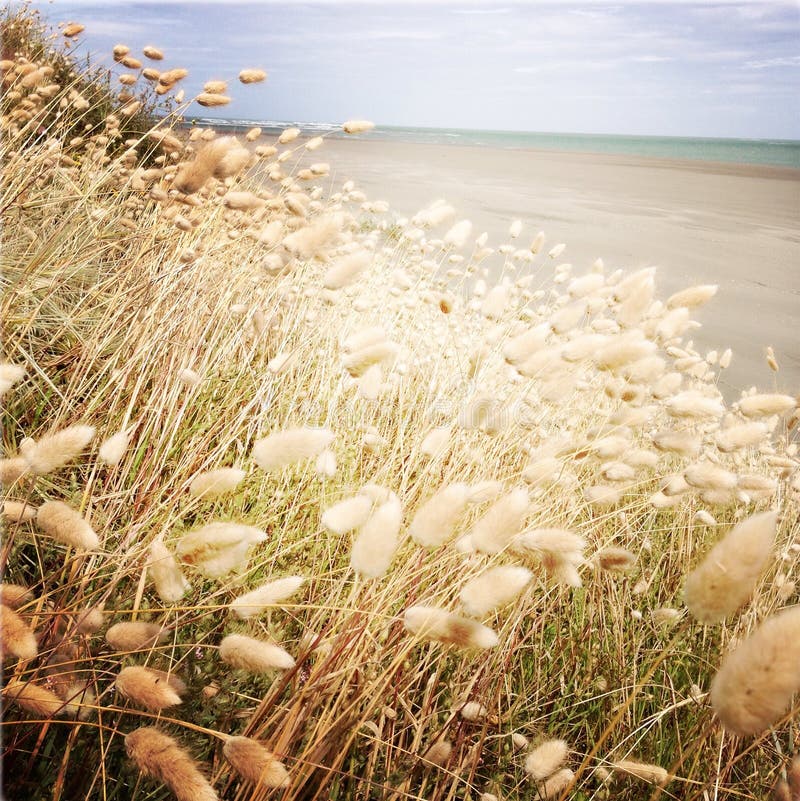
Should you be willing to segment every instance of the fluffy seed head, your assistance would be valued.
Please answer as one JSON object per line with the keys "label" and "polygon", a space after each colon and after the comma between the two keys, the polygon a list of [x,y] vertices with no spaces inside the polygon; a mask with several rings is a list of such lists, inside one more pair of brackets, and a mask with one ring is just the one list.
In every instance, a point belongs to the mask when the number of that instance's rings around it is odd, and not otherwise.
{"label": "fluffy seed head", "polygon": [[64,37],[70,38],[74,37],[78,35],[85,30],[85,26],[78,23],[69,23],[63,28],[62,33]]}
{"label": "fluffy seed head", "polygon": [[425,437],[420,445],[420,452],[430,458],[434,457],[444,450],[450,442],[452,432],[449,427],[439,427],[431,430]]}
{"label": "fluffy seed head", "polygon": [[362,120],[349,120],[342,125],[342,128],[345,133],[354,134],[363,133],[371,130],[376,126],[373,122]]}
{"label": "fluffy seed head", "polygon": [[205,83],[202,90],[206,93],[217,94],[224,94],[227,90],[227,82],[220,80],[212,80]]}
{"label": "fluffy seed head", "polygon": [[123,622],[112,625],[107,631],[105,637],[108,644],[118,652],[125,653],[151,649],[157,644],[164,641],[168,635],[159,624],[140,621]]}
{"label": "fluffy seed head", "polygon": [[244,84],[250,84],[264,81],[267,77],[267,73],[260,69],[245,69],[240,72],[238,77],[240,82]]}
{"label": "fluffy seed head", "polygon": [[77,424],[66,428],[53,434],[47,435],[22,450],[22,455],[26,460],[31,471],[37,475],[45,475],[58,469],[74,459],[85,449],[94,436],[96,430],[92,426]]}
{"label": "fluffy seed head", "polygon": [[369,516],[372,505],[372,501],[367,495],[359,494],[350,498],[346,498],[323,512],[321,520],[323,527],[338,534],[343,534],[364,524]]}
{"label": "fluffy seed head", "polygon": [[712,705],[724,727],[735,734],[742,736],[759,734],[775,723],[791,705],[792,698],[800,689],[800,605],[784,610],[767,619],[749,636],[724,658],[721,666],[712,683],[710,696]]}
{"label": "fluffy seed head", "polygon": [[182,703],[180,696],[176,690],[165,677],[163,673],[139,666],[130,666],[122,669],[117,677],[115,684],[118,692],[138,705],[152,711],[156,711]]}
{"label": "fluffy seed head", "polygon": [[222,94],[200,93],[195,99],[198,104],[204,107],[218,107],[228,105],[231,101],[231,97]]}
{"label": "fluffy seed head", "polygon": [[402,509],[399,499],[394,496],[376,508],[364,524],[355,541],[351,553],[351,567],[358,573],[367,578],[378,578],[388,570],[398,545],[398,537],[402,519]]}
{"label": "fluffy seed head", "polygon": [[82,550],[92,550],[99,547],[99,539],[89,523],[77,512],[61,501],[48,501],[41,505],[37,511],[36,518],[36,525],[47,535],[60,542]]}
{"label": "fluffy seed head", "polygon": [[14,484],[29,472],[29,466],[27,461],[23,456],[13,457],[0,459],[0,481],[5,487]]}
{"label": "fluffy seed head", "polygon": [[472,544],[479,551],[491,554],[498,553],[506,547],[522,527],[530,507],[530,502],[527,490],[517,488],[502,496],[491,505],[484,515],[474,525],[470,533]]}
{"label": "fluffy seed head", "polygon": [[204,526],[184,536],[178,541],[176,549],[182,561],[193,566],[208,578],[219,578],[232,571],[241,569],[246,563],[249,552],[253,545],[262,542],[266,539],[266,533],[255,527],[229,522],[215,522]]}
{"label": "fluffy seed head", "polygon": [[454,536],[454,530],[469,501],[470,493],[469,486],[462,483],[454,483],[446,486],[438,491],[420,506],[409,526],[409,533],[413,540],[424,547],[439,547]]}
{"label": "fluffy seed head", "polygon": [[396,358],[399,348],[394,342],[385,341],[364,347],[352,353],[346,354],[342,360],[343,366],[352,377],[360,377],[373,365],[389,361]]}
{"label": "fluffy seed head", "polygon": [[706,303],[717,293],[718,285],[699,285],[685,289],[674,294],[668,298],[666,305],[668,309],[674,309],[679,307],[692,308],[698,307]]}
{"label": "fluffy seed head", "polygon": [[537,792],[540,799],[550,799],[556,797],[569,787],[575,778],[574,772],[568,768],[561,768],[537,786]]}
{"label": "fluffy seed head", "polygon": [[461,617],[440,608],[431,606],[414,606],[407,609],[404,616],[404,625],[409,632],[421,638],[434,640],[464,648],[490,648],[496,646],[499,641],[495,632],[491,629],[467,618]]}
{"label": "fluffy seed head", "polygon": [[239,775],[246,780],[265,787],[275,788],[289,786],[289,775],[282,763],[270,752],[256,740],[247,737],[235,736],[227,739],[223,748],[224,756]]}
{"label": "fluffy seed head", "polygon": [[245,471],[234,468],[220,468],[215,470],[204,472],[195,477],[190,485],[189,492],[193,497],[208,499],[218,497],[235,489],[246,475]]}
{"label": "fluffy seed head", "polygon": [[305,578],[301,576],[290,576],[268,582],[253,590],[236,598],[230,605],[231,610],[239,619],[245,619],[260,614],[268,607],[279,605],[296,593],[305,582]]}
{"label": "fluffy seed head", "polygon": [[783,414],[795,408],[797,404],[797,400],[793,396],[776,393],[774,394],[756,394],[742,398],[738,403],[740,412],[747,417],[759,417]]}
{"label": "fluffy seed head", "polygon": [[548,778],[559,768],[567,757],[569,749],[565,740],[553,739],[544,742],[535,748],[527,755],[524,766],[525,771],[534,779],[538,781]]}
{"label": "fluffy seed head", "polygon": [[353,253],[342,256],[327,270],[323,278],[323,286],[330,290],[338,290],[352,283],[357,277],[362,272],[371,264],[373,257],[367,250],[360,250]]}
{"label": "fluffy seed head", "polygon": [[636,560],[636,555],[626,549],[617,547],[609,547],[601,550],[596,553],[594,558],[600,569],[612,572],[623,572],[632,568],[635,564]]}
{"label": "fluffy seed head", "polygon": [[37,641],[33,632],[20,616],[11,608],[1,603],[0,608],[0,651],[3,655],[10,654],[24,660],[33,659],[38,653]]}
{"label": "fluffy seed head", "polygon": [[10,583],[2,583],[0,586],[0,603],[12,609],[16,609],[32,600],[33,597],[27,587],[21,585]]}
{"label": "fluffy seed head", "polygon": [[448,740],[441,740],[434,743],[426,750],[422,756],[422,760],[429,765],[437,767],[444,767],[450,759],[453,750],[452,745]]}
{"label": "fluffy seed head", "polygon": [[294,667],[295,661],[287,652],[276,644],[237,634],[226,635],[220,645],[219,654],[221,659],[232,666],[253,673],[267,673],[277,670],[286,670]]}
{"label": "fluffy seed head", "polygon": [[18,523],[25,523],[35,519],[37,512],[37,507],[31,505],[23,501],[5,500],[2,504],[2,517],[9,522]]}
{"label": "fluffy seed head", "polygon": [[50,718],[64,711],[64,701],[51,691],[34,683],[11,679],[2,687],[2,697],[15,703],[23,709],[37,717]]}
{"label": "fluffy seed head", "polygon": [[710,462],[704,461],[688,466],[683,474],[686,483],[693,487],[701,489],[710,489],[729,490],[735,488],[737,484],[737,476],[730,472]]}
{"label": "fluffy seed head", "polygon": [[159,597],[166,603],[175,603],[181,599],[189,588],[189,584],[181,571],[180,567],[172,554],[166,547],[162,539],[158,538],[151,543],[149,551],[148,574],[154,583]]}
{"label": "fluffy seed head", "polygon": [[120,462],[128,448],[129,442],[129,436],[126,431],[121,431],[106,439],[101,445],[98,452],[99,459],[106,464],[110,466],[115,466]]}
{"label": "fluffy seed head", "polygon": [[535,556],[544,569],[557,581],[565,583],[569,586],[579,587],[582,583],[576,567],[583,561],[582,553],[586,545],[585,539],[567,530],[551,528],[544,528],[521,534],[514,539],[513,545],[515,550]]}
{"label": "fluffy seed head", "polygon": [[277,432],[257,441],[254,445],[252,453],[254,459],[260,468],[266,471],[278,470],[285,467],[316,456],[331,444],[335,436],[330,430],[313,428],[294,428]]}
{"label": "fluffy seed head", "polygon": [[777,512],[765,512],[750,516],[739,523],[721,540],[712,548],[703,560],[688,576],[684,594],[686,605],[697,620],[703,623],[715,623],[721,621],[736,611],[750,598],[772,552],[776,532]]}
{"label": "fluffy seed head", "polygon": [[468,581],[461,590],[459,598],[464,609],[467,614],[476,617],[481,618],[510,603],[519,595],[531,579],[532,575],[527,568],[516,566],[496,566],[488,569],[478,576]]}
{"label": "fluffy seed head", "polygon": [[144,46],[142,51],[144,56],[149,59],[158,61],[163,60],[164,56],[163,52],[157,48],[151,45]]}
{"label": "fluffy seed head", "polygon": [[662,767],[633,760],[620,760],[612,763],[611,767],[618,772],[641,779],[647,782],[663,786],[667,784],[671,778],[668,772]]}
{"label": "fluffy seed head", "polygon": [[26,374],[26,369],[22,366],[7,362],[0,362],[0,398],[16,384],[23,379]]}
{"label": "fluffy seed head", "polygon": [[127,755],[145,775],[151,776],[169,787],[179,801],[218,801],[218,796],[189,755],[175,740],[154,727],[142,727],[131,732],[124,738]]}

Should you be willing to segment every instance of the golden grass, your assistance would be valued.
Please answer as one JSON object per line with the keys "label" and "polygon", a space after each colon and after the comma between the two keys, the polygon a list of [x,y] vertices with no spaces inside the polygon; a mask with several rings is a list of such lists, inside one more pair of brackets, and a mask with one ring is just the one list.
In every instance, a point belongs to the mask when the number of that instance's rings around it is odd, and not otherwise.
{"label": "golden grass", "polygon": [[[173,754],[200,798],[369,799],[554,798],[762,798],[796,746],[797,697],[757,734],[740,740],[723,731],[706,698],[722,655],[763,619],[794,601],[799,556],[797,402],[790,396],[758,396],[729,407],[716,389],[717,367],[684,340],[689,308],[714,294],[704,286],[656,305],[653,271],[607,276],[600,262],[568,284],[569,268],[554,263],[565,245],[489,249],[440,204],[403,223],[321,169],[299,182],[308,154],[296,131],[254,137],[245,171],[241,145],[173,131],[174,116],[121,147],[114,115],[75,139],[74,122],[38,131],[37,110],[76,103],[68,85],[32,101],[23,52],[3,64],[3,360],[26,371],[4,368],[3,471],[10,502],[40,506],[57,500],[90,524],[98,542],[55,542],[10,505],[2,551],[3,579],[21,625],[36,632],[39,649],[23,648],[5,664],[4,778],[9,796],[59,799],[168,797],[157,780],[176,786],[167,755]],[[746,608],[724,623],[706,627],[681,614],[685,578],[733,522],[771,508],[781,513],[767,568],[749,582]],[[31,465],[32,442],[78,425],[95,427],[95,441]],[[258,613],[239,618],[234,601],[255,588],[291,576],[306,579],[296,594],[247,602]],[[683,478],[699,452],[725,472],[725,486],[694,487]],[[158,712],[152,700],[163,677],[183,680],[182,704]],[[238,769],[233,734],[281,788],[257,788],[252,766]],[[529,752],[552,740],[568,743],[569,752],[536,774]],[[514,586],[473,597],[488,569],[513,568]],[[148,691],[114,692],[114,681],[133,667],[147,668]],[[444,487],[456,487],[452,508],[419,513]],[[178,65],[160,74],[165,93],[177,88]],[[644,765],[658,781],[646,786],[631,765]],[[612,555],[622,555],[626,571],[604,569]],[[322,514],[352,497],[346,514]],[[370,124],[351,120],[344,131],[366,131]],[[220,470],[235,478],[215,492]]]}

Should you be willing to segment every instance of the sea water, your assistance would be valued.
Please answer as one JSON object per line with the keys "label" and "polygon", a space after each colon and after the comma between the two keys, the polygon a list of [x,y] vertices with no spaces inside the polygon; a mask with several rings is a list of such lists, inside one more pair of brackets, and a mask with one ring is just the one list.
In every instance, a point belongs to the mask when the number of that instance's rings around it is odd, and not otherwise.
{"label": "sea water", "polygon": [[[762,164],[800,169],[800,140],[613,135],[599,134],[553,133],[385,126],[379,125],[366,136],[372,139],[398,142],[482,146],[505,149],[528,149],[610,154],[656,158],[725,162],[741,164]],[[266,133],[277,133],[288,127],[298,127],[305,136],[327,135],[336,137],[344,135],[339,124],[323,122],[300,122],[265,120],[251,120],[196,117],[193,124],[211,125],[220,130],[242,131],[259,125]]]}

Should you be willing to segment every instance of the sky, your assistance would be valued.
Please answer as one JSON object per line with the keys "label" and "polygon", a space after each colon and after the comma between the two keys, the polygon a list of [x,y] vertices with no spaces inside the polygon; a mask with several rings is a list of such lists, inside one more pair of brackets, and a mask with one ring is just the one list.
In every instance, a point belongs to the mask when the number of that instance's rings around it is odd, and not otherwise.
{"label": "sky", "polygon": [[[197,94],[207,79],[228,79],[233,102],[223,109],[207,110],[193,104],[187,114],[269,120],[337,122],[362,117],[384,125],[614,134],[800,139],[800,1],[568,2],[393,2],[207,2],[54,0],[34,3],[51,22],[77,21],[87,26],[75,50],[94,53],[98,61],[114,66],[109,52],[115,43],[125,43],[135,51],[150,43],[164,50],[166,59],[155,67],[186,67],[191,74],[184,83],[187,93]],[[270,75],[264,84],[243,86],[235,80],[240,68],[263,68]]]}

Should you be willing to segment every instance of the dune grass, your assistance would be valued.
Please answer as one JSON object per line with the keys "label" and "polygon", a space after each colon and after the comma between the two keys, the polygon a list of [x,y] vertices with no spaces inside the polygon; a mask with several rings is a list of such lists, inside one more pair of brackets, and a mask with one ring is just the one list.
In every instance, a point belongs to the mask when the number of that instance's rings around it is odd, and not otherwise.
{"label": "dune grass", "polygon": [[[12,629],[4,627],[4,781],[7,798],[170,799],[170,771],[181,777],[180,757],[160,767],[126,751],[126,735],[153,725],[185,747],[214,790],[185,783],[178,798],[387,799],[757,799],[792,774],[788,759],[797,746],[796,695],[769,729],[738,738],[722,729],[707,696],[720,659],[765,618],[795,602],[800,537],[796,398],[768,395],[764,413],[745,415],[717,392],[718,358],[692,348],[690,308],[713,291],[659,303],[653,276],[563,265],[556,243],[490,248],[443,206],[406,221],[327,176],[301,138],[254,136],[245,160],[239,144],[207,131],[180,132],[176,112],[138,132],[118,115],[126,104],[92,68],[85,75],[22,7],[3,19],[20,33],[3,64],[2,303],[4,452],[3,599],[37,638],[37,656],[19,659]],[[781,512],[774,545],[744,608],[714,625],[700,625],[682,603],[686,577],[712,545],[737,522],[770,508]],[[182,536],[213,522],[241,523],[260,532],[249,548],[220,551],[233,567],[212,579],[201,548],[176,559],[189,589],[166,601],[147,568],[156,539],[180,557]],[[434,607],[464,617],[458,596],[466,583],[496,565],[525,565],[532,578],[515,601],[471,623],[447,618],[436,642],[410,625],[409,608]],[[62,500],[90,522],[100,546],[84,551],[56,541],[9,502],[42,503]],[[181,704],[150,710],[115,689],[115,678],[128,666],[147,666],[182,679]],[[416,513],[435,492],[450,484],[465,484],[465,507],[435,547],[422,547],[410,536]],[[271,788],[240,778],[222,752],[232,734],[256,739],[289,773],[285,786]],[[292,657],[292,667],[255,674],[222,661],[219,643],[233,633],[276,644]],[[34,441],[79,422],[96,428],[92,442],[57,469],[36,476],[29,467]],[[269,435],[296,427],[333,432],[330,447],[300,444],[276,470],[258,467],[253,445]],[[228,606],[241,594],[286,575],[305,578],[299,591],[242,620]],[[351,550],[380,513],[372,534],[391,566],[375,578],[351,568]],[[569,753],[548,780],[524,770],[530,749],[553,738],[566,741]],[[133,649],[116,647],[104,638],[110,624],[155,622],[163,639]],[[189,489],[199,475],[225,466],[243,469],[245,478],[219,497],[196,497]],[[331,531],[320,520],[330,506],[360,493],[369,511],[351,530]],[[541,528],[567,531],[580,541],[578,557],[522,545]],[[690,456],[654,447],[654,433],[678,430],[697,445]],[[176,190],[214,144],[214,171],[189,195]],[[521,487],[528,503],[518,526],[492,504]],[[682,476],[697,461],[727,470],[704,486],[688,486]],[[495,552],[477,551],[469,532],[488,513],[487,532],[504,540]],[[13,681],[53,691],[63,705],[33,707]],[[101,443],[123,431],[129,440],[114,465],[100,458]],[[734,425],[762,422],[754,442],[729,448]],[[638,778],[623,759],[662,767],[669,780]],[[169,97],[181,113],[178,80],[163,96],[144,89],[143,108]],[[496,634],[497,646],[469,647],[478,622]],[[360,253],[363,268],[335,281],[330,271]],[[403,508],[395,543],[388,503]],[[445,429],[435,450],[424,445],[433,428]],[[54,64],[38,83],[25,76]]]}

